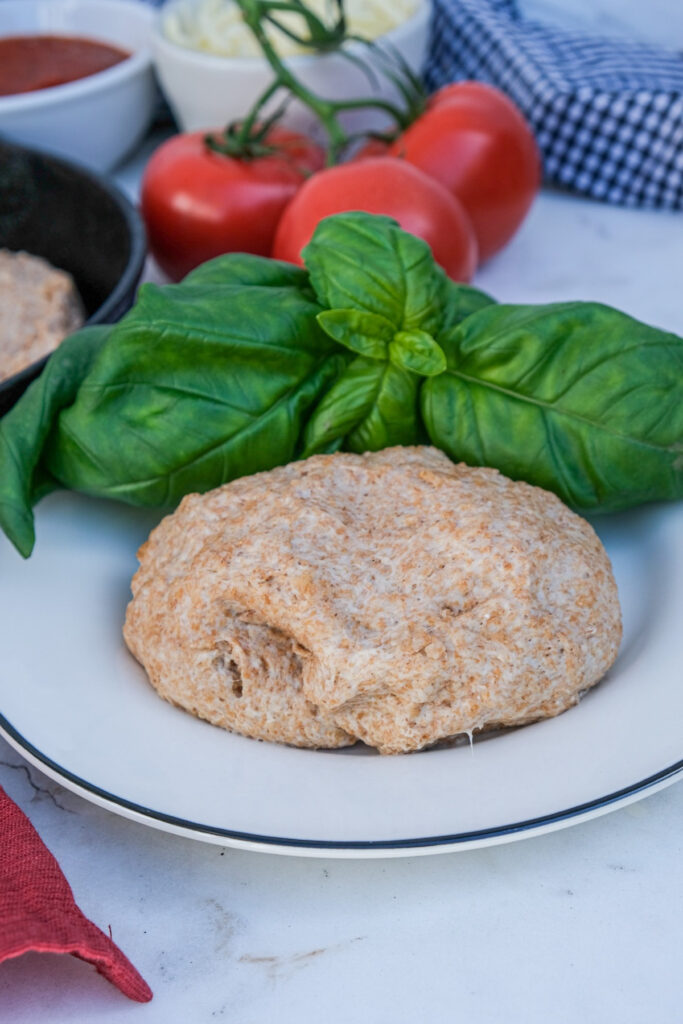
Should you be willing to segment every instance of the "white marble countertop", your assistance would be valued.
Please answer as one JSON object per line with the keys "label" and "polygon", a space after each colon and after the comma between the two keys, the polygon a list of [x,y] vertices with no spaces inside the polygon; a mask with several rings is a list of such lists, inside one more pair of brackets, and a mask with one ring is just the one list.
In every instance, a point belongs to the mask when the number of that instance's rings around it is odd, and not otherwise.
{"label": "white marble countertop", "polygon": [[[680,1024],[683,999],[680,968],[683,910],[683,786],[677,784],[627,808],[553,834],[478,851],[382,861],[311,860],[235,851],[159,832],[101,810],[49,781],[0,739],[0,784],[27,814],[60,863],[84,912],[111,934],[153,988],[154,1000],[143,1007],[129,1002],[85,964],[71,957],[30,954],[0,966],[0,1019],[17,1024],[88,1024],[138,1020],[147,1024],[202,1024],[221,1019],[246,1024],[367,1021],[371,1024],[460,1020],[488,1024],[600,1024],[604,1022]],[[680,216],[614,208],[560,194],[543,193],[516,239],[478,275],[476,283],[501,300],[542,301],[576,298],[606,301],[650,323],[683,333],[681,290],[683,220]],[[140,159],[123,170],[118,179],[133,193]]]}

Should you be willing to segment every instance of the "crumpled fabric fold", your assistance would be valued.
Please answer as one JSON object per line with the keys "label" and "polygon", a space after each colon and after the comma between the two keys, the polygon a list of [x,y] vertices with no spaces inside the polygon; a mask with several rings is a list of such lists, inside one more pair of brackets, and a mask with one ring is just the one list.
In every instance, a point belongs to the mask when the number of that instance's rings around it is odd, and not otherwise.
{"label": "crumpled fabric fold", "polygon": [[0,963],[29,951],[71,954],[94,965],[100,973],[130,999],[145,1003],[152,998],[152,992],[142,977],[113,941],[86,917],[76,905],[72,891],[56,860],[44,844],[26,816],[0,787]]}
{"label": "crumpled fabric fold", "polygon": [[454,80],[475,78],[500,88],[520,107],[534,131],[543,159],[545,180],[591,197],[623,205],[683,210],[683,59],[679,53],[638,41],[610,39],[535,22],[522,17],[514,0],[433,0],[433,19],[425,80],[430,91]]}

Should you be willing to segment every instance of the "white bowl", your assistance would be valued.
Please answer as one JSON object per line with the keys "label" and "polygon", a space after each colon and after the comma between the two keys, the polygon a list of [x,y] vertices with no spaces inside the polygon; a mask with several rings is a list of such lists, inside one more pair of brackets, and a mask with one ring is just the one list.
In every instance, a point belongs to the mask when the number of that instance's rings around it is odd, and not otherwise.
{"label": "white bowl", "polygon": [[156,91],[149,42],[154,15],[147,5],[131,0],[0,0],[0,36],[31,34],[49,34],[86,37],[119,46],[131,53],[130,57],[113,67],[79,80],[32,92],[0,97],[0,133],[14,141],[70,158],[99,171],[109,170],[134,148],[148,129],[154,110]]}
{"label": "white bowl", "polygon": [[[224,57],[192,50],[170,41],[163,33],[163,19],[166,12],[182,0],[171,0],[158,15],[152,36],[152,49],[160,85],[180,127],[187,131],[217,128],[242,118],[272,79],[272,72],[265,59],[258,57]],[[361,69],[339,54],[299,55],[285,58],[285,63],[308,88],[322,96],[339,100],[371,96],[399,102],[399,92],[389,79],[378,75],[378,87],[374,90]],[[429,0],[422,0],[414,15],[376,40],[395,48],[415,73],[419,73],[426,55],[430,14]],[[348,132],[380,130],[388,124],[386,115],[373,109],[344,115],[343,122]],[[314,115],[297,101],[289,105],[282,122],[291,128],[319,137],[319,125]],[[347,48],[354,56],[369,57],[367,47],[352,42]],[[282,97],[277,97],[263,110],[266,114],[276,108]]]}

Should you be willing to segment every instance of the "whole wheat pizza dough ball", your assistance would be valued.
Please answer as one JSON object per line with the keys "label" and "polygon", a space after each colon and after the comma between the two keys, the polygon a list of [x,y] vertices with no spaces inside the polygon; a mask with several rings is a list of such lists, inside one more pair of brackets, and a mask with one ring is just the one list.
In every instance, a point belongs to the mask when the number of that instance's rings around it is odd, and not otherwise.
{"label": "whole wheat pizza dough ball", "polygon": [[437,449],[396,447],[376,453],[319,456],[235,481],[208,493],[186,497],[174,514],[164,519],[141,549],[123,635],[161,696],[214,723],[249,736],[301,746],[339,747],[361,740],[385,753],[413,751],[459,734],[532,722],[564,711],[603,676],[616,657],[621,637],[620,606],[609,560],[592,527],[547,491],[505,478],[493,469],[455,465]]}
{"label": "whole wheat pizza dough ball", "polygon": [[82,326],[85,321],[83,305],[71,275],[54,267],[42,258],[27,253],[0,249],[0,381],[7,379],[52,352],[65,337]]}

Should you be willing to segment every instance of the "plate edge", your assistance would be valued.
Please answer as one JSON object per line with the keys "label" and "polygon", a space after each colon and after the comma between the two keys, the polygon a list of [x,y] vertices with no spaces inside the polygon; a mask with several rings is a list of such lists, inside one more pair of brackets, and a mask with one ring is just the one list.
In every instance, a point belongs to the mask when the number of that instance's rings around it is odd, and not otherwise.
{"label": "plate edge", "polygon": [[111,793],[79,777],[54,761],[35,747],[0,713],[0,733],[18,753],[51,778],[90,802],[139,823],[188,838],[254,851],[297,856],[341,858],[373,858],[423,855],[474,849],[492,845],[498,845],[543,834],[586,821],[632,803],[674,783],[683,772],[683,759],[646,778],[609,794],[551,814],[491,828],[462,833],[406,839],[349,841],[301,839],[263,835],[219,828],[156,811]]}

